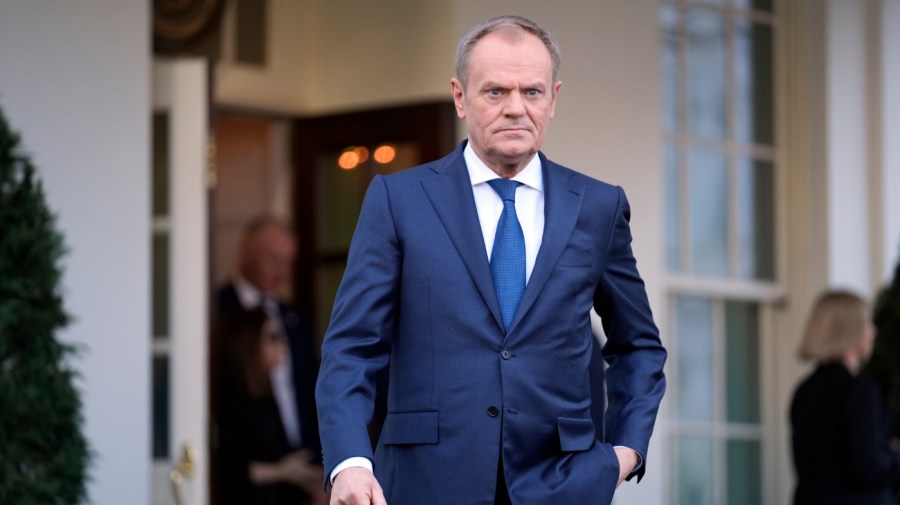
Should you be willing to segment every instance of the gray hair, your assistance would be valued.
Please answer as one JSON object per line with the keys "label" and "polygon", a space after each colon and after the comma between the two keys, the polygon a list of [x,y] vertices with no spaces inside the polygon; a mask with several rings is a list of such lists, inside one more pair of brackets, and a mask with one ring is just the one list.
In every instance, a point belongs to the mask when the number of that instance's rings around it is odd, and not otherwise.
{"label": "gray hair", "polygon": [[455,64],[456,76],[465,91],[467,82],[469,60],[473,48],[480,39],[502,27],[511,26],[517,26],[540,39],[547,49],[551,57],[553,83],[557,82],[561,60],[559,47],[554,37],[545,29],[533,21],[521,16],[511,15],[503,15],[482,22],[469,29],[462,37],[457,48]]}

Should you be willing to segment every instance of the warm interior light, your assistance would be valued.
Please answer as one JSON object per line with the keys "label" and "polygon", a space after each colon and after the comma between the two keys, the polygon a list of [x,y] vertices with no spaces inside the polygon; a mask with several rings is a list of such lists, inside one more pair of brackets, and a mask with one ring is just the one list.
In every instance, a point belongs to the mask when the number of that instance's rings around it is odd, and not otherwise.
{"label": "warm interior light", "polygon": [[373,156],[374,160],[378,163],[383,164],[387,164],[391,162],[395,159],[396,155],[396,151],[394,147],[388,144],[384,144],[375,149]]}
{"label": "warm interior light", "polygon": [[369,150],[364,146],[359,146],[354,149],[354,151],[358,156],[358,163],[362,164],[368,160],[369,156]]}
{"label": "warm interior light", "polygon": [[346,150],[339,156],[338,163],[339,167],[345,170],[350,170],[355,168],[359,165],[360,161],[360,157],[358,153],[354,150]]}

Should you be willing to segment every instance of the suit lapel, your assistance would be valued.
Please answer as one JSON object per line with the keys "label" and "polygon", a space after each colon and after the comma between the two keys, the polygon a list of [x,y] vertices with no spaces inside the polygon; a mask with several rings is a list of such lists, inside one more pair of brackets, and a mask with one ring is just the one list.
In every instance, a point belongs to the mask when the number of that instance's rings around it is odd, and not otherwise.
{"label": "suit lapel", "polygon": [[428,198],[481,295],[500,328],[503,328],[502,317],[493,285],[482,233],[469,177],[463,155],[464,142],[455,152],[433,167],[436,176],[423,180],[422,184]]}
{"label": "suit lapel", "polygon": [[510,333],[515,330],[519,322],[529,310],[548,281],[555,265],[566,246],[577,221],[584,194],[584,185],[575,183],[571,177],[573,173],[547,160],[543,154],[539,153],[541,160],[544,185],[545,222],[542,243],[531,276],[510,327]]}

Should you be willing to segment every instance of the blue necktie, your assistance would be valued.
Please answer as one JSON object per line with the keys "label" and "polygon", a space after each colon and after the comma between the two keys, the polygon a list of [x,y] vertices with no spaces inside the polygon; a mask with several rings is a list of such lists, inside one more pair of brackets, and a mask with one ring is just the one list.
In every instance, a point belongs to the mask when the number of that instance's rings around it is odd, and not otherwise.
{"label": "blue necktie", "polygon": [[516,213],[515,196],[516,188],[522,183],[505,179],[495,179],[487,182],[503,201],[503,210],[499,219],[493,245],[490,264],[492,277],[506,331],[508,331],[525,288],[526,281],[525,250],[524,236]]}

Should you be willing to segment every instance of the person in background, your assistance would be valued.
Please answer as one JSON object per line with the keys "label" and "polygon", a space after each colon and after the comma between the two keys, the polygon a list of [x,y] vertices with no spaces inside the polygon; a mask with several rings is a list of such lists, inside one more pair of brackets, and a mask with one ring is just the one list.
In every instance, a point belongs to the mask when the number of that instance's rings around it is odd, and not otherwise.
{"label": "person in background", "polygon": [[[449,82],[458,116],[466,122],[468,139],[443,159],[373,180],[366,195],[325,340],[317,396],[327,478],[335,505],[526,505],[609,504],[619,483],[644,474],[648,444],[665,386],[663,367],[666,358],[631,248],[630,208],[623,190],[554,163],[539,152],[559,95],[559,48],[550,33],[532,21],[518,16],[504,16],[483,22],[466,33],[458,46],[456,77]],[[590,359],[594,338],[589,320],[592,308],[601,316],[607,340],[601,352],[608,363],[605,432],[599,433],[591,417]],[[387,416],[374,454],[366,428],[376,397],[378,372],[389,369]]]}
{"label": "person in background", "polygon": [[801,359],[815,362],[816,368],[796,389],[790,409],[793,457],[797,476],[793,505],[894,505],[892,488],[900,482],[900,452],[891,447],[888,412],[882,403],[875,383],[859,373],[861,366],[871,355],[876,334],[864,300],[855,294],[845,291],[827,291],[818,298],[809,317],[799,352]]}
{"label": "person in background", "polygon": [[218,423],[219,445],[216,462],[219,466],[219,504],[224,505],[279,505],[322,504],[327,503],[321,491],[322,468],[314,462],[316,456],[308,450],[291,443],[284,428],[278,406],[273,393],[271,374],[280,364],[287,347],[286,338],[280,334],[277,322],[260,308],[248,310],[233,308],[219,313],[215,326],[221,340],[223,355]]}
{"label": "person in background", "polygon": [[[279,334],[284,337],[286,345],[279,347],[280,357],[277,364],[269,372],[273,395],[282,428],[291,447],[301,449],[311,464],[309,471],[321,472],[321,449],[315,400],[315,385],[319,364],[318,353],[309,321],[284,301],[282,294],[291,274],[297,248],[293,234],[281,221],[271,216],[265,215],[253,219],[245,228],[240,241],[236,275],[217,293],[216,312],[222,314],[239,309],[260,309],[268,315]],[[214,340],[215,349],[223,349],[228,344],[226,332],[221,332]],[[220,389],[217,401],[225,400],[228,392]]]}

